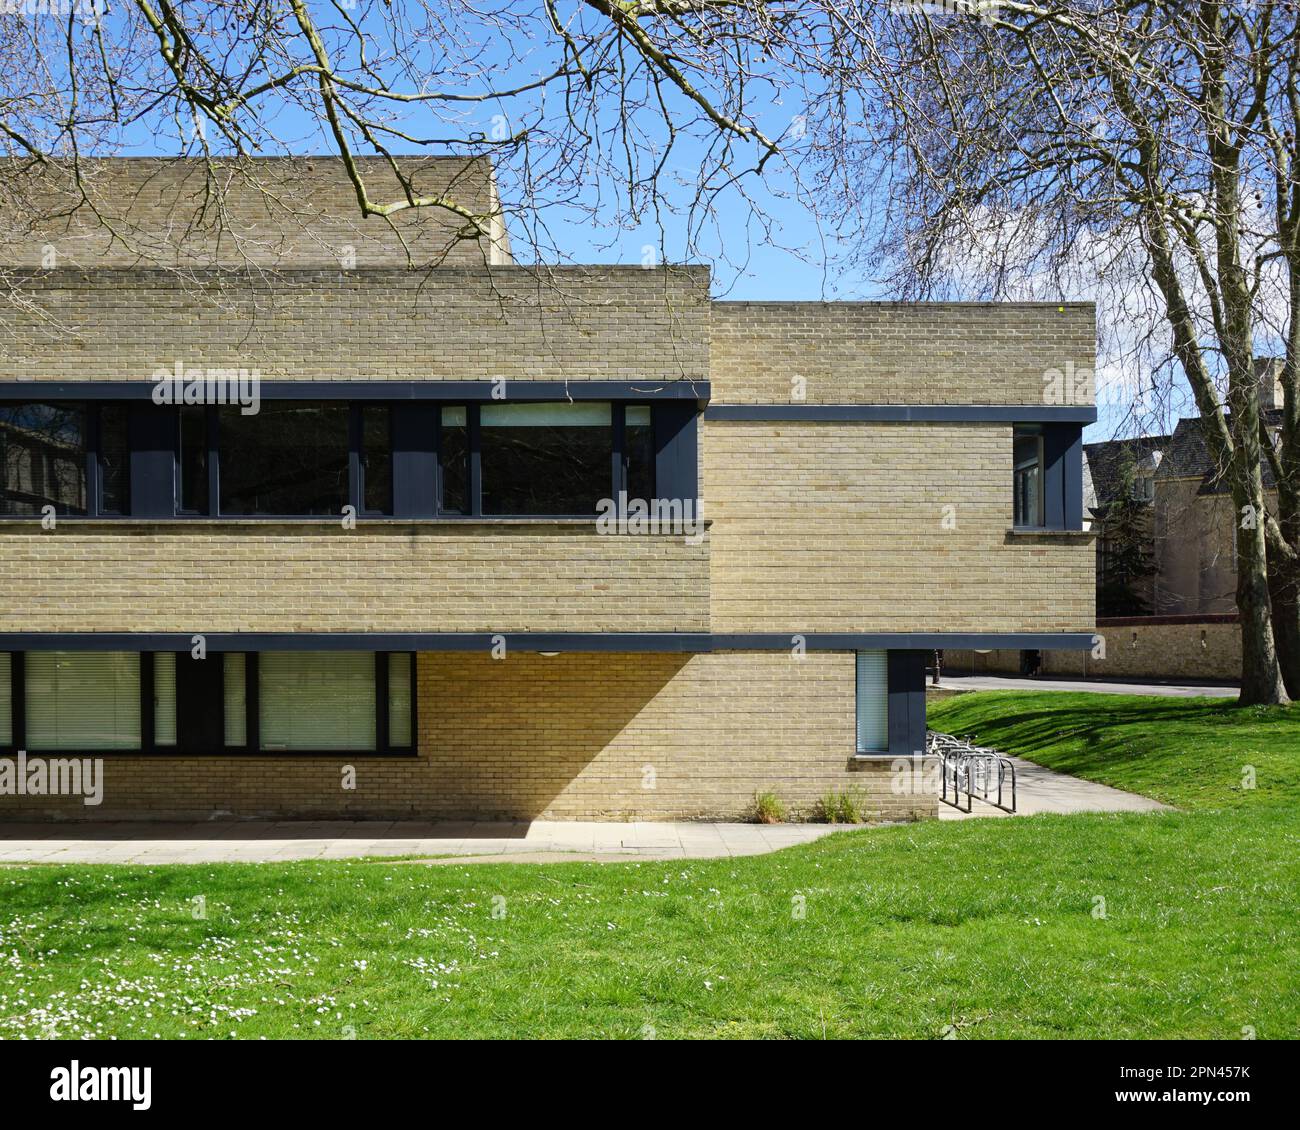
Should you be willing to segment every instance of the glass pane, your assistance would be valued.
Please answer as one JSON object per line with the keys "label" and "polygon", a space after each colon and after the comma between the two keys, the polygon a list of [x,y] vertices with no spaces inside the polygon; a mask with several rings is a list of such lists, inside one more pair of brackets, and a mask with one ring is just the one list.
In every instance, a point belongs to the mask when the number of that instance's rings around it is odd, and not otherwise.
{"label": "glass pane", "polygon": [[1039,432],[1017,427],[1014,433],[1013,448],[1014,470],[1014,525],[1029,527],[1042,525],[1041,493],[1042,489],[1042,438]]}
{"label": "glass pane", "polygon": [[103,513],[125,514],[129,508],[129,447],[127,435],[127,410],[123,405],[101,405],[99,419],[100,433],[99,437],[100,509]]}
{"label": "glass pane", "polygon": [[463,407],[449,407],[441,409],[441,427],[439,449],[442,478],[442,511],[446,513],[468,513],[468,442],[467,409]]}
{"label": "glass pane", "polygon": [[349,498],[348,408],[346,404],[285,402],[263,403],[258,414],[243,416],[239,407],[220,408],[220,510],[222,514],[287,516],[340,515]]}
{"label": "glass pane", "polygon": [[599,501],[612,495],[612,412],[608,402],[571,404],[563,403],[485,405],[481,410],[480,444],[481,448],[483,509],[484,514],[555,515],[583,516],[596,514]]}
{"label": "glass pane", "polygon": [[362,423],[362,453],[365,496],[364,509],[370,513],[392,514],[392,489],[391,412],[387,406],[366,406],[361,409]]}
{"label": "glass pane", "polygon": [[179,494],[180,510],[191,513],[205,514],[209,512],[207,408],[195,406],[185,406],[180,409]]}
{"label": "glass pane", "polygon": [[888,752],[888,709],[887,652],[883,650],[857,651],[856,665],[857,753]]}
{"label": "glass pane", "polygon": [[8,746],[13,744],[11,687],[12,660],[10,653],[0,651],[0,746]]}
{"label": "glass pane", "polygon": [[85,515],[87,504],[85,410],[82,404],[23,403],[0,404],[0,515],[40,515],[45,506],[53,505],[57,514]]}
{"label": "glass pane", "polygon": [[629,499],[640,499],[648,501],[655,497],[653,432],[650,406],[630,406],[625,409],[625,449],[627,464],[627,490]]}
{"label": "glass pane", "polygon": [[225,653],[224,658],[224,744],[231,747],[247,746],[246,677],[245,655],[241,653]]}
{"label": "glass pane", "polygon": [[162,652],[154,654],[154,741],[157,746],[175,746],[177,738],[176,654],[171,652]]}
{"label": "glass pane", "polygon": [[374,750],[376,746],[376,710],[375,655],[367,652],[264,652],[259,658],[260,737],[262,750]]}
{"label": "glass pane", "polygon": [[389,744],[394,747],[406,748],[412,745],[411,706],[411,684],[413,655],[409,653],[389,653]]}
{"label": "glass pane", "polygon": [[28,652],[25,659],[25,694],[28,750],[66,750],[70,752],[115,749],[137,749],[141,743],[140,662],[139,653],[111,652]]}

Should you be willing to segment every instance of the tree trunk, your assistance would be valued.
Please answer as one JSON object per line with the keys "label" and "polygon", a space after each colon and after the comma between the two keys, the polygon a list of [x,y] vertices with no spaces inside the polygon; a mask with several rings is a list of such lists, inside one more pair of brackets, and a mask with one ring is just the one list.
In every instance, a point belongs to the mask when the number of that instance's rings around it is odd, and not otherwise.
{"label": "tree trunk", "polygon": [[1293,701],[1300,701],[1300,570],[1290,569],[1279,563],[1269,562],[1269,583],[1273,628],[1279,665],[1287,693]]}

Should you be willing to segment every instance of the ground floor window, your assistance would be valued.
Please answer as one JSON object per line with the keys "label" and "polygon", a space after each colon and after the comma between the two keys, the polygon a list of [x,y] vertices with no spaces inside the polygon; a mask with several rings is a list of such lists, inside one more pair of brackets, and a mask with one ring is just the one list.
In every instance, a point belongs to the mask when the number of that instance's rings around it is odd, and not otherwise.
{"label": "ground floor window", "polygon": [[25,745],[31,751],[62,750],[116,750],[142,747],[141,660],[139,653],[46,651],[28,653],[24,667]]}
{"label": "ground floor window", "polygon": [[252,753],[411,753],[414,745],[416,697],[414,656],[409,653],[295,651],[208,654],[197,659],[188,652],[37,651],[0,654],[0,748],[36,751],[132,751],[186,754]]}
{"label": "ground floor window", "polygon": [[259,655],[259,728],[261,749],[269,751],[332,750],[375,750],[378,738],[375,655],[363,652],[269,652]]}
{"label": "ground floor window", "polygon": [[889,746],[888,719],[888,691],[887,652],[883,650],[869,650],[856,652],[856,749],[858,753],[887,753]]}

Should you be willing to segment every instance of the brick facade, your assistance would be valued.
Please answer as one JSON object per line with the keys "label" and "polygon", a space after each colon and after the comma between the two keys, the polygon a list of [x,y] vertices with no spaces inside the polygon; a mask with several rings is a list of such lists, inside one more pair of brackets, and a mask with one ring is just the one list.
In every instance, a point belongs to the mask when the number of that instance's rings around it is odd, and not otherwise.
{"label": "brick facade", "polygon": [[[934,814],[934,795],[897,787],[888,762],[854,762],[853,654],[815,653],[798,660],[782,654],[516,654],[497,660],[481,654],[422,654],[418,658],[419,754],[414,757],[303,757],[287,755],[171,758],[105,755],[104,802],[90,809],[77,798],[0,798],[0,817],[73,819],[255,817],[458,819],[747,819],[757,791],[774,790],[796,816],[811,816],[826,792],[849,793],[876,819],[910,819]],[[356,790],[343,789],[344,766],[356,769]]]}
{"label": "brick facade", "polygon": [[[0,520],[6,599],[0,606],[0,632],[701,632],[705,633],[1090,632],[1094,553],[1087,537],[1011,534],[1011,424],[703,421],[699,429],[700,490],[710,530],[697,546],[678,536],[600,536],[584,522],[434,519],[364,523],[350,531],[331,521],[61,520],[52,532],[29,521]],[[19,255],[12,277],[25,301],[0,308],[0,382],[87,381],[145,381],[172,364],[257,368],[264,380],[625,381],[652,394],[664,381],[710,381],[713,404],[792,404],[790,376],[804,376],[809,404],[1044,405],[1045,374],[1091,365],[1094,327],[1091,306],[711,303],[707,268],[485,266],[456,253],[435,271],[406,272],[382,242],[348,271],[292,239],[275,275],[148,270],[97,253],[91,234],[71,232],[67,266],[44,272]],[[831,790],[862,793],[869,813],[889,819],[934,815],[936,797],[893,792],[888,763],[855,760],[854,657],[852,651],[674,653],[420,654],[417,757],[357,757],[358,790],[338,787],[343,756],[106,756],[108,794],[102,810],[65,802],[44,810],[64,817],[301,816],[632,818],[743,818],[757,790],[771,789],[800,814]],[[33,802],[0,797],[0,817],[32,816]]]}

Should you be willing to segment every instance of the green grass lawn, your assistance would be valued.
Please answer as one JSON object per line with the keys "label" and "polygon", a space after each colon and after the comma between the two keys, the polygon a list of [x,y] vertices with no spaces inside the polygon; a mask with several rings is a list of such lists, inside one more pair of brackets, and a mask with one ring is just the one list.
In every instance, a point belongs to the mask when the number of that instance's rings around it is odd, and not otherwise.
{"label": "green grass lawn", "polygon": [[[228,1037],[548,1037],[1135,1037],[1280,1038],[1300,1035],[1300,781],[1300,711],[1239,711],[1218,702],[993,692],[950,700],[933,709],[935,727],[979,736],[1050,765],[1169,800],[1180,812],[1023,818],[866,829],[765,857],[688,863],[427,866],[369,862],[177,867],[0,868],[0,1036]],[[1241,788],[1244,764],[1256,766],[1256,789]]]}

